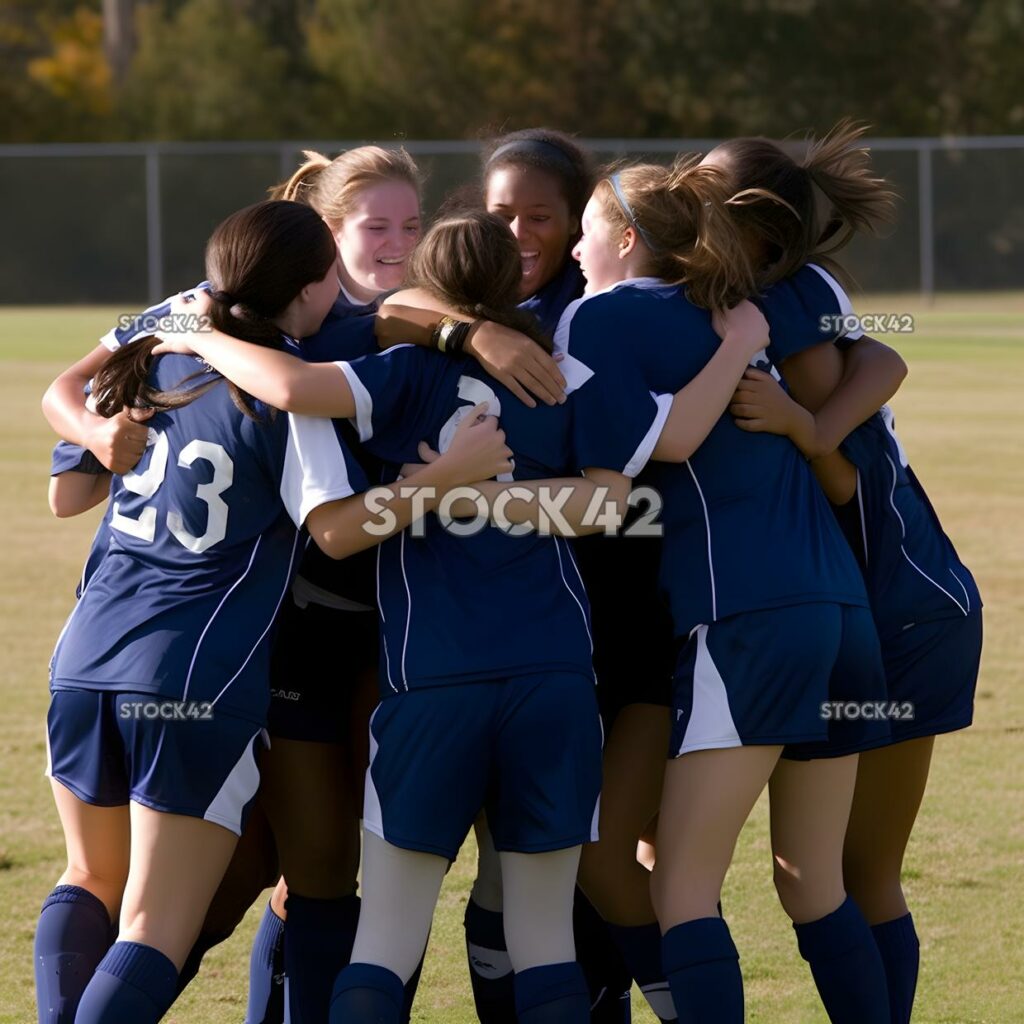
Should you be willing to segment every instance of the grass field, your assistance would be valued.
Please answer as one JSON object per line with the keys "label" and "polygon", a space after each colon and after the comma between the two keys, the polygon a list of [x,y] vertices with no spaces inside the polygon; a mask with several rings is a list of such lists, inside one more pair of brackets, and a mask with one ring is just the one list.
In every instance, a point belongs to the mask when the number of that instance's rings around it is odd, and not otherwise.
{"label": "grass field", "polygon": [[[859,303],[861,309],[915,313],[916,333],[889,338],[910,363],[910,376],[894,405],[901,437],[959,551],[978,578],[986,604],[986,648],[973,728],[938,740],[931,782],[906,865],[906,886],[923,944],[916,1024],[1008,1024],[1024,1020],[1024,754],[1024,446],[1024,295],[944,297],[927,309],[914,298],[891,297]],[[38,906],[64,867],[61,834],[44,777],[44,720],[47,704],[46,667],[55,638],[73,602],[73,591],[96,515],[62,523],[50,518],[45,497],[51,435],[39,412],[39,399],[47,383],[62,367],[89,348],[118,312],[110,309],[8,309],[0,312],[2,455],[0,510],[10,544],[3,549],[3,587],[0,596],[0,908],[0,1024],[24,1024],[35,1020],[31,951]],[[761,1024],[819,1024],[826,1020],[771,885],[766,806],[762,799],[744,832],[722,897],[743,960],[749,1020]],[[445,882],[414,1017],[415,1021],[460,1024],[475,1020],[463,956],[461,921],[474,858],[467,848]],[[175,1024],[232,1023],[243,1020],[249,946],[262,906],[261,900],[232,938],[209,954],[199,977],[165,1019]],[[655,1021],[635,998],[634,1021]]]}

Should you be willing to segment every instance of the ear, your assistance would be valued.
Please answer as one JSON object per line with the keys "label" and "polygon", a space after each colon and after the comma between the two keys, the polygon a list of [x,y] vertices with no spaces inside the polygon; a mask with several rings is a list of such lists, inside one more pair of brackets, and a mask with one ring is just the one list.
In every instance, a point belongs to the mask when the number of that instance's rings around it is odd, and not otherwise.
{"label": "ear", "polygon": [[617,255],[620,260],[626,258],[635,250],[637,242],[637,231],[631,226],[626,228],[619,243]]}

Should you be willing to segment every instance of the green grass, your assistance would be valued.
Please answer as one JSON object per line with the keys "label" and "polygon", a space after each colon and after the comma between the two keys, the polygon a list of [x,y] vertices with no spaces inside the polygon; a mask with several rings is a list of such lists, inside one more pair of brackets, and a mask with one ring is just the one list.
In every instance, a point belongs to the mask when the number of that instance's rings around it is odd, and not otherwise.
{"label": "green grass", "polygon": [[[1024,374],[1024,297],[1020,295],[942,296],[930,307],[909,296],[861,302],[861,309],[913,312],[917,331],[889,338],[910,362],[911,375],[894,404],[902,439],[963,557],[976,573],[986,602],[986,646],[974,727],[938,741],[930,785],[907,860],[906,885],[922,941],[922,970],[915,1024],[1003,1024],[1024,1020],[1024,884],[1024,559],[1024,475],[1021,471],[1024,408],[1018,389]],[[57,633],[72,604],[74,586],[97,515],[57,523],[47,512],[45,491],[51,437],[37,407],[42,390],[62,367],[88,350],[119,310],[93,309],[9,309],[0,313],[2,456],[0,504],[6,535],[0,608],[0,709],[0,1024],[24,1024],[35,1019],[30,948],[39,905],[64,867],[62,838],[43,772],[47,663]],[[723,893],[732,930],[741,951],[750,1021],[760,1024],[822,1024],[826,1020],[772,889],[766,808],[762,800],[744,831]],[[414,1017],[416,1021],[460,1024],[474,1020],[462,949],[461,919],[474,858],[468,847],[445,882]],[[262,907],[261,899],[232,938],[207,956],[201,975],[165,1019],[179,1024],[243,1020],[249,945]],[[634,1020],[650,1024],[655,1019],[635,1000]]]}

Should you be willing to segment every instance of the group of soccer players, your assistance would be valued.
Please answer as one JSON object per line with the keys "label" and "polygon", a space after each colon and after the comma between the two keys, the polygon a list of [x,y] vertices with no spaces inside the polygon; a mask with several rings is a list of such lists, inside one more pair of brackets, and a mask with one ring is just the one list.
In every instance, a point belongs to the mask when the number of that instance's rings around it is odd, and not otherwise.
{"label": "group of soccer players", "polygon": [[429,230],[421,231],[418,170],[407,153],[363,146],[331,160],[314,153],[268,200],[231,215],[209,239],[204,283],[120,326],[48,389],[43,408],[57,434],[50,503],[58,516],[108,504],[52,662],[47,767],[66,840],[69,866],[43,904],[34,951],[40,1022],[157,1022],[266,886],[274,886],[252,950],[247,1023],[408,1021],[442,879],[472,827],[480,856],[465,921],[469,975],[482,1024],[628,1021],[633,981],[661,1021],[738,1023],[744,1015],[739,957],[719,897],[740,829],[767,784],[776,888],[831,1021],[908,1024],[917,980],[918,941],[900,883],[901,864],[924,790],[935,735],[969,725],[981,646],[981,602],[897,440],[888,406],[907,369],[894,351],[849,328],[851,308],[831,253],[890,216],[893,194],[873,173],[857,127],[844,123],[796,159],[766,139],[733,139],[701,157],[594,172],[590,156],[560,131],[513,131],[485,148],[480,182],[449,200]]}

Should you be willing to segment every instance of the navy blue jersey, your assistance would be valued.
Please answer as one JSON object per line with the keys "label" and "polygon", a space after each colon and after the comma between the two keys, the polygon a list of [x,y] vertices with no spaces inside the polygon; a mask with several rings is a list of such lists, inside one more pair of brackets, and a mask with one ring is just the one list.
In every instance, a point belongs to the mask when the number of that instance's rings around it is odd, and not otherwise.
{"label": "navy blue jersey", "polygon": [[[156,414],[149,422],[149,445],[135,470],[112,481],[108,547],[65,626],[54,655],[51,684],[55,687],[151,693],[171,698],[212,702],[225,713],[262,722],[269,698],[266,639],[281,600],[291,582],[302,544],[299,527],[313,508],[365,488],[366,482],[331,421],[280,414],[265,409],[260,421],[245,416],[233,405],[226,383],[219,379],[211,389],[181,409]],[[169,355],[155,359],[150,380],[155,386],[171,390],[202,365],[190,356]]]}
{"label": "navy blue jersey", "polygon": [[[171,296],[161,302],[147,308],[136,316],[106,332],[100,339],[100,343],[112,351],[114,351],[123,346],[150,336],[159,329],[160,321],[170,314],[172,301],[176,296]],[[190,291],[203,290],[209,292],[212,288],[211,282],[203,280]]]}
{"label": "navy blue jersey", "polygon": [[913,470],[896,435],[892,410],[887,407],[852,433],[841,446],[842,453],[858,468],[856,503],[859,536],[850,536],[850,542],[860,553],[872,609],[880,638],[885,642],[916,623],[952,617],[963,617],[981,606],[981,597],[972,575],[959,558]]}
{"label": "navy blue jersey", "polygon": [[843,322],[852,312],[851,301],[839,282],[825,269],[815,264],[805,264],[796,273],[772,286],[761,296],[753,300],[768,321],[771,329],[771,341],[767,349],[752,361],[753,365],[770,372],[791,356],[819,344],[834,343],[846,346],[863,336],[863,330]]}
{"label": "navy blue jersey", "polygon": [[[55,476],[67,472],[77,472],[92,475],[98,475],[108,471],[89,450],[62,440],[58,442],[53,451],[51,459],[51,475]],[[110,509],[109,503],[107,510],[96,531],[80,578],[76,588],[76,597],[80,597],[91,576],[104,556],[109,545],[110,537],[109,525]]]}
{"label": "navy blue jersey", "polygon": [[[436,514],[427,515],[419,538],[409,529],[378,548],[378,583],[383,635],[382,694],[426,686],[559,670],[591,672],[591,646],[587,599],[568,540],[532,533],[517,537],[487,525],[471,536],[457,536],[443,528]],[[412,346],[399,346],[382,354],[339,366],[345,372],[357,400],[357,424],[364,447],[388,462],[393,480],[402,462],[420,462],[416,446],[423,439],[440,451],[446,450],[460,420],[478,403],[488,401],[490,413],[498,415],[516,462],[508,479],[531,480],[576,473],[580,465],[571,447],[570,412],[572,396],[565,405],[528,408],[471,359],[450,357]],[[637,417],[605,424],[610,443],[624,467],[644,442],[653,415],[646,408]],[[588,376],[589,370],[565,368],[570,381]]]}
{"label": "navy blue jersey", "polygon": [[532,295],[519,304],[519,308],[534,314],[545,334],[553,336],[561,317],[569,303],[580,297],[583,293],[585,282],[578,263],[573,258],[568,258],[562,268],[554,278]]}
{"label": "navy blue jersey", "polygon": [[[864,583],[827,503],[803,457],[787,438],[742,431],[726,412],[700,447],[684,465],[652,464],[644,480],[659,490],[663,498],[664,546],[660,581],[670,600],[676,634],[684,637],[696,626],[743,612],[810,602],[835,602],[866,606]],[[681,289],[652,278],[627,281],[570,305],[559,327],[556,344],[596,371],[574,396],[573,421],[574,441],[581,464],[618,469],[619,454],[607,442],[608,425],[633,414],[634,407],[648,408],[650,393],[673,394],[694,379],[720,345],[708,312],[689,303]]]}

